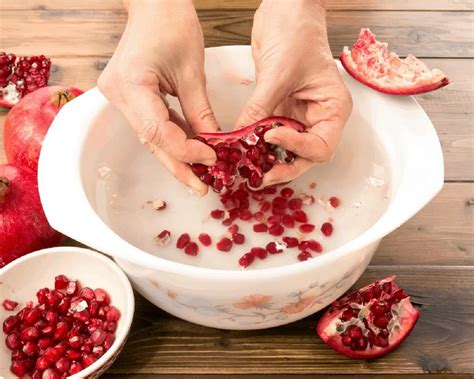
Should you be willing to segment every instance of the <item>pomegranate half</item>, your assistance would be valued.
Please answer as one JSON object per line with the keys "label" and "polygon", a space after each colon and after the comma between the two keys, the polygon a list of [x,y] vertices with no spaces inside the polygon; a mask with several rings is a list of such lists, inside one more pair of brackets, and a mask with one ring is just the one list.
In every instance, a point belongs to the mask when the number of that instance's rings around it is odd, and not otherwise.
{"label": "pomegranate half", "polygon": [[380,92],[395,95],[410,95],[423,93],[435,90],[449,84],[447,76],[440,69],[431,69],[425,64],[413,55],[409,54],[405,59],[401,59],[395,52],[389,52],[387,43],[377,41],[374,34],[367,28],[364,28],[360,31],[358,39],[353,46],[352,50],[345,46],[340,56],[340,60],[343,66],[350,75],[360,82]]}
{"label": "pomegranate half", "polygon": [[235,131],[227,133],[202,133],[195,138],[214,148],[217,158],[216,166],[206,166],[202,164],[192,164],[192,170],[204,183],[211,186],[215,192],[219,192],[225,187],[232,187],[238,174],[251,188],[257,188],[261,186],[264,174],[269,171],[277,163],[291,163],[296,157],[294,153],[277,146],[265,142],[264,135],[268,130],[278,127],[289,127],[301,132],[305,131],[305,125],[291,118],[279,117],[269,117]]}
{"label": "pomegranate half", "polygon": [[419,312],[412,305],[408,296],[403,289],[399,289],[394,282],[395,275],[382,280],[378,280],[371,284],[349,294],[334,302],[319,320],[317,326],[317,332],[323,341],[339,353],[351,358],[367,359],[381,356],[393,350],[408,337],[419,317]]}

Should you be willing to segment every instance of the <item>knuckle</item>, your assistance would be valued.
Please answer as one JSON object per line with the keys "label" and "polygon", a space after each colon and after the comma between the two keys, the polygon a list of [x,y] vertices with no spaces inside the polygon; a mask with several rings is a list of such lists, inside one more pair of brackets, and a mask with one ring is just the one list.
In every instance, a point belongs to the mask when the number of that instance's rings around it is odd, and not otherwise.
{"label": "knuckle", "polygon": [[161,126],[157,120],[148,119],[143,121],[141,129],[138,136],[141,142],[145,144],[145,143],[149,143],[157,147],[161,147],[163,144],[163,135]]}
{"label": "knuckle", "polygon": [[267,111],[263,105],[260,102],[256,101],[258,102],[253,102],[249,104],[246,110],[247,115],[250,119],[254,121],[258,121],[263,118],[269,116]]}

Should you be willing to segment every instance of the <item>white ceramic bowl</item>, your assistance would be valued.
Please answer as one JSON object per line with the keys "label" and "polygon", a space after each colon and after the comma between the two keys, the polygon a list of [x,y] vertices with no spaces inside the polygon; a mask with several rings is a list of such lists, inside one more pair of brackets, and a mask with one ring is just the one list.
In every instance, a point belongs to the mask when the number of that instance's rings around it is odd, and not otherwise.
{"label": "white ceramic bowl", "polygon": [[[301,191],[311,179],[317,181],[319,194],[336,195],[343,199],[343,206],[334,217],[335,234],[324,241],[326,252],[313,260],[277,267],[283,258],[273,256],[267,268],[256,265],[254,270],[232,270],[215,250],[201,251],[199,257],[188,257],[169,249],[162,249],[158,258],[151,237],[166,226],[177,233],[186,230],[195,234],[204,229],[218,232],[212,223],[203,224],[198,218],[218,205],[217,196],[206,196],[203,200],[192,197],[139,143],[123,117],[95,88],[65,106],[56,118],[44,142],[39,167],[40,194],[46,214],[52,226],[69,236],[112,256],[127,274],[138,291],[159,307],[179,317],[202,325],[231,329],[254,329],[271,327],[295,321],[316,312],[344,293],[364,271],[381,239],[411,217],[430,201],[443,185],[443,161],[439,140],[429,119],[413,98],[383,95],[361,85],[341,70],[341,75],[353,95],[354,109],[334,158],[330,163],[316,167],[292,184]],[[230,128],[253,88],[254,69],[249,46],[233,46],[206,49],[206,72],[210,99],[221,126]],[[159,217],[143,203],[156,197],[172,202],[165,217]],[[232,252],[236,261],[248,246]],[[317,219],[324,211],[319,208],[311,216]],[[253,236],[248,244],[258,244],[258,236]],[[171,104],[179,110],[176,100],[171,98]],[[172,255],[179,262],[163,259]],[[207,268],[197,267],[206,259]]]}
{"label": "white ceramic bowl", "polygon": [[[95,378],[105,371],[114,361],[123,347],[129,332],[134,312],[134,297],[132,288],[127,277],[111,259],[99,253],[86,249],[71,247],[58,247],[38,251],[24,256],[9,264],[0,270],[0,278],[1,300],[10,299],[19,302],[18,310],[25,305],[26,301],[32,300],[36,302],[36,294],[37,290],[44,287],[53,288],[55,275],[63,274],[70,278],[79,280],[81,285],[93,288],[104,288],[110,295],[112,302],[121,312],[121,317],[117,325],[116,338],[110,349],[99,359],[95,363],[78,373],[69,377],[70,379]],[[4,334],[0,343],[0,377],[14,378],[9,369],[10,363],[10,353],[4,342]],[[0,306],[0,317],[2,321],[12,313]]]}

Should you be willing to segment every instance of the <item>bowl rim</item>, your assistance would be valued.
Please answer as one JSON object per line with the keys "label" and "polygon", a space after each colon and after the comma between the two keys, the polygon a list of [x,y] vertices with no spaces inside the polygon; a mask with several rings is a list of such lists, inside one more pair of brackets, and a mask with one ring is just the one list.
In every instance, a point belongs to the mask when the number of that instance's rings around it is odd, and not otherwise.
{"label": "bowl rim", "polygon": [[[292,275],[313,270],[318,266],[330,264],[346,256],[377,242],[410,218],[422,208],[441,190],[444,180],[443,158],[440,143],[432,122],[419,104],[412,96],[406,97],[418,111],[426,129],[431,151],[416,154],[423,159],[429,156],[432,171],[428,174],[424,174],[423,178],[431,185],[418,194],[410,194],[414,199],[410,205],[401,201],[395,205],[395,196],[386,210],[372,226],[356,238],[330,251],[304,263],[298,262],[282,266],[252,270],[228,270],[193,266],[164,259],[153,255],[134,246],[112,231],[93,209],[85,193],[82,178],[82,159],[88,134],[95,116],[110,104],[97,88],[93,88],[64,106],[54,120],[43,144],[38,173],[40,194],[46,215],[53,227],[74,237],[73,225],[61,218],[64,213],[62,208],[77,202],[71,209],[75,212],[82,212],[85,218],[94,223],[94,228],[100,228],[100,232],[91,229],[89,238],[82,238],[81,242],[88,244],[105,253],[133,264],[157,270],[204,280],[227,281],[252,281]],[[55,166],[61,172],[70,176],[67,182],[61,176],[61,185],[57,185],[64,194],[64,184],[74,193],[75,199],[57,206],[54,202],[63,195],[52,189],[58,180],[53,173]],[[212,51],[232,49],[251,49],[246,45],[209,47],[205,51]],[[417,174],[422,176],[422,171],[412,169],[410,180],[418,180]],[[406,206],[407,210],[394,214],[394,205]],[[101,240],[107,240],[107,246],[96,242],[98,232],[102,236]],[[374,96],[382,96],[383,100],[394,96],[375,93]],[[61,128],[61,122],[68,122],[68,128]],[[87,113],[81,103],[87,104]],[[387,220],[387,213],[393,218]],[[61,141],[62,149],[57,149]],[[340,69],[340,62],[335,60]],[[354,80],[347,75],[348,80]],[[354,81],[356,85],[363,85]],[[71,132],[72,128],[78,132]]]}
{"label": "bowl rim", "polygon": [[91,374],[99,369],[118,353],[126,341],[128,336],[133,319],[135,310],[135,300],[132,287],[128,278],[119,266],[110,258],[101,253],[85,248],[69,246],[58,246],[58,247],[43,249],[25,255],[8,264],[0,270],[1,275],[5,273],[29,260],[37,259],[51,254],[76,253],[88,255],[90,258],[99,260],[109,266],[123,284],[125,288],[125,294],[126,312],[121,311],[121,320],[124,327],[120,333],[116,333],[115,340],[109,350],[94,363],[76,374],[67,377],[70,379],[81,379]]}

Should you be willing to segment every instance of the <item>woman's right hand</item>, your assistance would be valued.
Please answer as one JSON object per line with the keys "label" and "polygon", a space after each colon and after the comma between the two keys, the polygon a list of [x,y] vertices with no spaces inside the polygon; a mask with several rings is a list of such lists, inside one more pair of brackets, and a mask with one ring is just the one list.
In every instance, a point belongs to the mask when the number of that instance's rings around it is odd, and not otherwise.
{"label": "woman's right hand", "polygon": [[[213,149],[201,142],[188,138],[189,135],[204,132],[213,132],[219,129],[207,96],[204,69],[204,51],[202,31],[191,0],[176,1],[158,0],[130,0],[124,2],[129,14],[126,28],[115,52],[98,81],[98,87],[107,99],[122,112],[135,131],[139,139],[177,179],[192,188],[195,193],[203,196],[207,191],[207,186],[194,175],[188,163],[215,164],[216,157]],[[164,97],[168,94],[178,97],[186,122],[177,115],[175,111],[169,108]]]}

